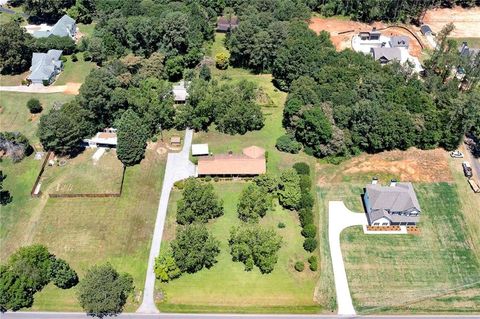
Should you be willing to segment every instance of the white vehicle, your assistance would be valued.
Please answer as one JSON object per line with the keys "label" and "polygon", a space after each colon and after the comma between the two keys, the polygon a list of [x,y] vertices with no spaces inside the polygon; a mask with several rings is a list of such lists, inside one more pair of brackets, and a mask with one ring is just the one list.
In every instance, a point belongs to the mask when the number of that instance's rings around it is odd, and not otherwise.
{"label": "white vehicle", "polygon": [[464,154],[458,150],[454,150],[456,151],[452,151],[450,154],[451,157],[456,158],[463,158],[464,156]]}

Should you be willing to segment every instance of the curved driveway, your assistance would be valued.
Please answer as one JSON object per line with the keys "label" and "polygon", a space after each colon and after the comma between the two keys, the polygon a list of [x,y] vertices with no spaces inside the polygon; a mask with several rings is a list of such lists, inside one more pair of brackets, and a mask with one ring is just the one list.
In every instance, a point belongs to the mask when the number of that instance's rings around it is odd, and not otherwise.
{"label": "curved driveway", "polygon": [[366,215],[352,212],[346,207],[342,201],[329,201],[329,226],[328,230],[330,251],[332,261],[338,309],[338,314],[347,316],[356,314],[353,305],[350,293],[342,254],[341,250],[340,239],[341,232],[346,228],[358,225],[367,225],[367,220]]}
{"label": "curved driveway", "polygon": [[168,205],[169,198],[171,190],[175,182],[195,175],[196,171],[196,167],[189,159],[189,153],[193,136],[193,130],[187,129],[184,140],[184,144],[181,153],[168,153],[167,161],[161,193],[153,237],[152,238],[151,248],[149,257],[142,303],[136,312],[143,313],[158,313],[154,299],[154,290],[155,280],[154,267],[155,259],[159,254]]}

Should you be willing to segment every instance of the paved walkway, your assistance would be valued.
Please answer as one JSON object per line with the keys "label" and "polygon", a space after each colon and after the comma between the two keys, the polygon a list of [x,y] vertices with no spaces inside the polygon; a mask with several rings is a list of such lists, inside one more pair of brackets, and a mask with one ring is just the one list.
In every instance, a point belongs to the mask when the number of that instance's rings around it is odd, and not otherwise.
{"label": "paved walkway", "polygon": [[183,148],[179,153],[168,153],[167,161],[158,209],[149,258],[142,303],[136,312],[141,313],[158,313],[154,300],[154,290],[155,280],[154,267],[155,259],[159,254],[168,204],[170,193],[175,182],[195,175],[196,171],[195,165],[189,160],[189,156],[193,135],[193,130],[186,129]]}
{"label": "paved walkway", "polygon": [[352,301],[350,293],[343,259],[341,250],[340,239],[341,232],[346,228],[357,225],[364,225],[368,223],[365,214],[356,213],[352,212],[346,207],[342,201],[329,201],[329,226],[328,230],[329,234],[329,243],[333,269],[338,309],[338,315],[355,315],[356,313]]}

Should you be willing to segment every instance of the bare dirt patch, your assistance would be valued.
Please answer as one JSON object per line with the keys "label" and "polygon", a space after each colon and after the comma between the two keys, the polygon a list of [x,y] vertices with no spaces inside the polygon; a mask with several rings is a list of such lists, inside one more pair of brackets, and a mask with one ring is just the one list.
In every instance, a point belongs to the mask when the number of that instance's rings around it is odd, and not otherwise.
{"label": "bare dirt patch", "polygon": [[431,183],[436,182],[445,182],[452,181],[452,176],[449,168],[447,152],[441,149],[429,150],[428,151],[412,148],[406,151],[401,151],[397,150],[384,152],[372,155],[367,154],[363,154],[344,163],[332,170],[331,167],[319,167],[319,184],[324,185],[330,183],[335,183],[359,179],[364,180],[366,175],[371,177],[376,176],[382,179],[391,178],[396,178],[402,181]]}
{"label": "bare dirt patch", "polygon": [[[331,36],[331,39],[337,51],[349,48],[351,49],[351,40],[353,36],[361,31],[369,31],[374,27],[381,30],[387,28],[387,25],[381,22],[375,22],[368,24],[354,21],[335,18],[323,18],[315,17],[310,19],[309,28],[317,33],[324,30],[329,32]],[[412,56],[419,57],[421,53],[422,49],[420,44],[416,38],[411,33],[404,29],[396,27],[389,27],[381,32],[386,36],[403,35],[409,37],[410,41],[410,46],[409,51]]]}
{"label": "bare dirt patch", "polygon": [[66,94],[78,95],[79,94],[79,90],[82,84],[83,83],[78,83],[70,82],[66,84],[66,88],[64,92]]}
{"label": "bare dirt patch", "polygon": [[434,32],[438,32],[447,24],[451,22],[456,26],[450,37],[480,37],[480,7],[470,8],[466,9],[461,7],[453,7],[455,8],[431,9],[426,12],[423,22],[429,25]]}

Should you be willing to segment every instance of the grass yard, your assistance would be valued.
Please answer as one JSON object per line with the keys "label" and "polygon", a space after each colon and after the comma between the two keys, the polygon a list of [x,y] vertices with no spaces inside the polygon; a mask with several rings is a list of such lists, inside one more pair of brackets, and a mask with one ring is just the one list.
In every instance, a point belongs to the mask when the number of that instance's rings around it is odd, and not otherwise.
{"label": "grass yard", "polygon": [[87,149],[73,159],[64,159],[67,165],[61,166],[57,165],[51,166],[47,165],[41,180],[42,184],[42,192],[50,194],[74,194],[91,193],[95,194],[110,193],[118,193],[120,189],[123,169],[123,164],[118,160],[115,149],[107,152],[96,162],[91,158],[96,151],[96,149]]}
{"label": "grass yard", "polygon": [[[3,131],[18,131],[24,134],[30,141],[32,145],[38,144],[39,140],[36,136],[37,127],[40,115],[46,113],[52,106],[54,102],[67,102],[74,98],[74,96],[59,93],[45,94],[35,94],[11,92],[1,92],[0,97],[0,126]],[[35,98],[39,99],[43,107],[43,110],[41,114],[31,115],[26,105],[29,98]]]}
{"label": "grass yard", "polygon": [[[230,228],[241,223],[237,216],[236,207],[240,193],[247,183],[243,182],[220,182],[216,183],[212,181],[216,192],[224,200],[225,214],[208,225],[212,233],[220,242],[221,253],[218,258],[218,263],[210,269],[204,269],[194,274],[185,274],[181,277],[169,283],[162,283],[158,281],[156,287],[164,296],[165,300],[158,304],[161,310],[166,311],[232,312],[318,312],[322,309],[314,300],[313,296],[318,273],[312,272],[307,268],[303,273],[296,272],[293,267],[294,263],[298,260],[303,260],[308,266],[307,259],[311,255],[303,250],[299,222],[295,213],[283,210],[279,205],[262,219],[261,224],[268,227],[273,227],[283,238],[283,245],[279,252],[279,259],[274,270],[271,274],[262,275],[257,268],[250,272],[245,272],[243,263],[232,262],[228,244]],[[172,195],[170,202],[162,249],[167,249],[167,243],[175,237],[175,227],[176,202],[181,196],[180,191],[175,191]],[[276,228],[279,222],[285,223],[286,227],[282,229]]]}
{"label": "grass yard", "polygon": [[88,61],[83,61],[83,52],[80,52],[76,54],[79,61],[73,62],[71,59],[71,55],[66,56],[67,60],[64,64],[64,69],[59,75],[57,79],[53,85],[64,85],[70,82],[79,83],[83,83],[86,77],[90,72],[90,71],[96,67],[95,63]]}
{"label": "grass yard", "polygon": [[93,34],[93,33],[96,23],[85,24],[81,23],[77,23],[77,26],[79,31],[83,36],[87,37],[91,37]]}
{"label": "grass yard", "polygon": [[[6,160],[2,161],[2,169],[8,176],[4,183],[5,188],[10,190],[14,198],[14,202],[2,208],[0,214],[0,240],[2,244],[0,257],[2,264],[10,254],[21,246],[36,243],[43,243],[57,256],[68,261],[79,274],[80,278],[84,275],[86,269],[95,264],[112,263],[120,272],[128,272],[135,278],[135,294],[128,302],[126,311],[135,311],[138,306],[144,283],[151,238],[155,221],[166,156],[147,150],[147,156],[140,165],[128,168],[125,176],[124,191],[121,198],[77,199],[49,199],[45,195],[37,199],[30,198],[29,193],[41,163],[28,158],[17,164],[13,164]],[[50,284],[41,292],[36,294],[32,310],[57,311],[81,311],[75,296],[75,289],[61,290]],[[78,184],[83,181],[77,178]]]}
{"label": "grass yard", "polygon": [[350,228],[342,232],[342,248],[350,287],[356,310],[362,313],[395,312],[475,312],[480,312],[480,267],[471,246],[456,186],[448,183],[435,183],[431,184],[414,184],[422,208],[421,235],[365,235],[360,227]]}
{"label": "grass yard", "polygon": [[20,74],[12,75],[4,75],[0,74],[0,85],[3,86],[17,86],[22,84],[22,80],[26,79],[30,72],[28,71],[27,71]]}
{"label": "grass yard", "polygon": [[480,37],[470,37],[466,38],[451,38],[457,41],[458,45],[460,45],[464,42],[467,42],[468,46],[472,48],[480,48]]}

